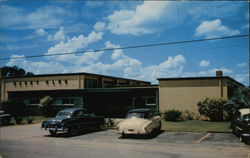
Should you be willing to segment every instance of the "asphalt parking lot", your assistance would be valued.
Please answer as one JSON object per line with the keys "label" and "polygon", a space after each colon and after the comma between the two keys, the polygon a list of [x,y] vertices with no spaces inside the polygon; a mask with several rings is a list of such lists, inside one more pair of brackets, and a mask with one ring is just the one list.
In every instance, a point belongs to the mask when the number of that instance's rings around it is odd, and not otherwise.
{"label": "asphalt parking lot", "polygon": [[207,158],[215,157],[222,158],[250,158],[250,146],[241,143],[238,138],[229,133],[202,133],[180,132],[162,132],[151,138],[140,138],[134,137],[126,138],[122,138],[117,134],[115,130],[111,130],[94,132],[87,132],[77,136],[72,137],[64,134],[54,137],[49,136],[47,131],[40,130],[40,124],[34,124],[32,125],[1,127],[1,134],[0,153],[3,158],[72,158],[118,158],[129,158],[133,157],[154,158]]}

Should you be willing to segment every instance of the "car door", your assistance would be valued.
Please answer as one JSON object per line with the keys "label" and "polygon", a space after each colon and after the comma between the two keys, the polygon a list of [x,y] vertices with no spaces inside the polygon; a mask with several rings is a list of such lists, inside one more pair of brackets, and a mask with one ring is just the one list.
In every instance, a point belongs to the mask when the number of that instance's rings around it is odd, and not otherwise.
{"label": "car door", "polygon": [[161,123],[160,121],[161,121],[160,117],[156,115],[152,112],[151,116],[152,114],[152,118],[151,121],[152,119],[153,128],[155,129],[159,127]]}

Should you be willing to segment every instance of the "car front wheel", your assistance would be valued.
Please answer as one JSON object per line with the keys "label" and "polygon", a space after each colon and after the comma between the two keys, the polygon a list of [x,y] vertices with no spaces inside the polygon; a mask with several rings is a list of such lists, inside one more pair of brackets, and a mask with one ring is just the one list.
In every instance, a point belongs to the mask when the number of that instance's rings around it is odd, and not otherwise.
{"label": "car front wheel", "polygon": [[51,130],[49,132],[51,136],[54,136],[52,137],[56,136],[56,133],[58,132]]}

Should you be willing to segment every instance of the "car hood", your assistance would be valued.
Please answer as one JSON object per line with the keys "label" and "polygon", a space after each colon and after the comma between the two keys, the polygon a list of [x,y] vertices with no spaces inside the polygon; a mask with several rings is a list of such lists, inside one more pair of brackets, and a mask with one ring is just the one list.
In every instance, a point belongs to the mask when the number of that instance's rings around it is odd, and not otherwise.
{"label": "car hood", "polygon": [[50,124],[59,124],[64,121],[70,118],[62,117],[55,117],[53,118],[52,118],[48,120],[43,122],[42,126],[46,126]]}
{"label": "car hood", "polygon": [[135,129],[142,128],[148,124],[149,122],[150,124],[150,120],[138,118],[129,118],[131,119],[127,119],[123,121],[118,124],[119,128],[126,128],[124,129],[128,128],[132,128]]}

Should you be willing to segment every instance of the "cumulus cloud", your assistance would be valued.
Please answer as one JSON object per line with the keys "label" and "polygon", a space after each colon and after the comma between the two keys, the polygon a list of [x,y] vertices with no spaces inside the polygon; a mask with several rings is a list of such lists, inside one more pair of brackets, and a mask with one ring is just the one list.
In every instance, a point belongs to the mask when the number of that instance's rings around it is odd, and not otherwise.
{"label": "cumulus cloud", "polygon": [[146,29],[145,24],[152,23],[154,22],[163,20],[161,17],[163,16],[166,8],[169,3],[170,2],[160,1],[156,2],[150,1],[145,1],[142,5],[138,5],[135,10],[125,10],[115,11],[111,16],[110,14],[107,18],[109,22],[108,24],[108,28],[112,33],[117,34],[130,34],[134,35],[151,33],[155,32],[153,28],[147,28]]}
{"label": "cumulus cloud", "polygon": [[[44,73],[42,74],[57,73],[66,73],[64,66],[65,65],[63,65],[59,63],[54,61],[46,62],[34,61],[24,59],[26,58],[21,58],[19,59],[12,59],[8,61],[6,65],[9,66],[13,66],[17,65],[25,69],[26,71],[36,73],[34,74],[39,74]],[[23,55],[12,55],[11,58],[22,57],[26,57]]]}
{"label": "cumulus cloud", "polygon": [[103,22],[97,22],[94,26],[94,30],[97,31],[102,32],[100,31],[104,31],[104,30],[106,26],[107,25]]}
{"label": "cumulus cloud", "polygon": [[66,40],[67,37],[65,31],[64,32],[64,27],[60,27],[58,31],[56,33],[52,35],[48,35],[48,40],[53,41],[62,41]]}
{"label": "cumulus cloud", "polygon": [[[64,53],[75,52],[81,50],[81,49],[86,47],[91,43],[95,42],[103,38],[103,33],[101,32],[97,32],[93,31],[86,37],[82,35],[82,34],[76,37],[75,36],[65,42],[61,42],[58,44],[48,49],[48,52],[45,54],[57,54]],[[72,54],[70,55],[64,55],[53,57],[49,57],[50,59],[53,58],[52,59],[64,62],[68,62],[70,61],[72,62],[79,61],[79,56],[75,55],[77,54]]]}
{"label": "cumulus cloud", "polygon": [[170,56],[163,62],[158,65],[153,65],[142,68],[140,73],[138,76],[139,79],[146,79],[146,77],[149,81],[153,81],[155,83],[157,78],[166,77],[166,78],[170,77],[174,77],[181,76],[181,75],[183,72],[184,65],[186,61],[184,57],[185,56],[179,55],[173,56],[175,57]]}
{"label": "cumulus cloud", "polygon": [[42,28],[38,28],[40,29],[35,29],[35,32],[40,36],[45,36],[49,34]]}
{"label": "cumulus cloud", "polygon": [[202,60],[199,64],[200,67],[205,67],[209,66],[210,62],[211,61],[206,60]]}
{"label": "cumulus cloud", "polygon": [[205,36],[206,38],[210,38],[224,36],[229,36],[238,34],[241,32],[238,30],[233,30],[229,28],[226,26],[222,25],[222,23],[220,19],[215,19],[217,20],[207,21],[203,21],[196,29],[195,36]]}

